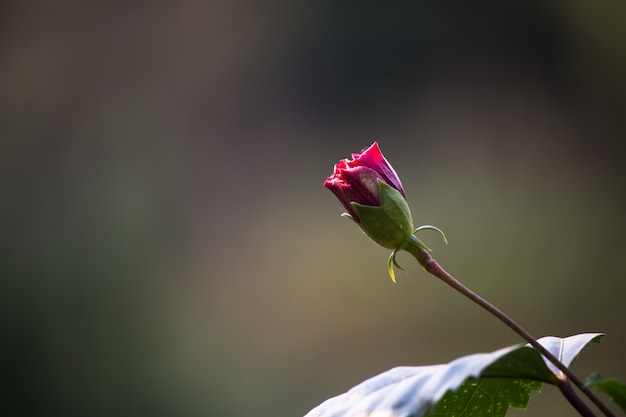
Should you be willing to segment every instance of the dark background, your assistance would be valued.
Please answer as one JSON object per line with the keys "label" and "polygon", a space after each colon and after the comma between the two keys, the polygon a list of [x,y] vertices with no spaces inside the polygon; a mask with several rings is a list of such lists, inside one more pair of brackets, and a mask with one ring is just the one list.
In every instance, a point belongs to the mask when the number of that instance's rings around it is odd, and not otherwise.
{"label": "dark background", "polygon": [[[310,2],[88,1],[62,0],[51,2],[3,2],[0,8],[0,326],[6,415],[173,416],[297,416],[364,379],[395,366],[434,364],[520,342],[510,330],[421,270],[408,255],[398,256],[407,271],[394,286],[386,273],[387,252],[371,242],[349,221],[340,217],[341,206],[321,184],[337,161],[378,141],[404,182],[416,224],[435,224],[446,231],[450,244],[445,246],[434,233],[422,235],[447,270],[512,315],[537,336],[600,331],[607,334],[601,345],[585,350],[573,368],[583,378],[593,371],[626,380],[624,236],[626,232],[626,6],[621,2],[460,2]],[[549,387],[532,398],[530,411],[512,410],[509,415],[575,415],[556,389]]]}

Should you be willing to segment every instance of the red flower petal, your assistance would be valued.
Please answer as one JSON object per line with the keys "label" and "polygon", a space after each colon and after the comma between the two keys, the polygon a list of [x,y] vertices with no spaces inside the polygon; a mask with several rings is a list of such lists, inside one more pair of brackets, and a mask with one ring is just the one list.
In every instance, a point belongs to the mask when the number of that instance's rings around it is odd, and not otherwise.
{"label": "red flower petal", "polygon": [[333,174],[324,182],[324,186],[333,192],[354,220],[359,222],[358,216],[351,204],[353,202],[370,206],[380,206],[380,200],[378,179],[401,192],[404,197],[405,193],[399,178],[392,167],[381,153],[377,143],[375,141],[371,146],[357,154],[352,154],[352,160],[342,159],[335,165]]}

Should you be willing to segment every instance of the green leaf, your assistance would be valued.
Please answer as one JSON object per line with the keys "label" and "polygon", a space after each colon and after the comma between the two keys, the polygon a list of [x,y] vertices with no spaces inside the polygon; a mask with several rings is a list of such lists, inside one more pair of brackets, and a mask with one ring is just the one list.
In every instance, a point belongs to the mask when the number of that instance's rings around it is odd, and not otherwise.
{"label": "green leaf", "polygon": [[[581,350],[585,348],[591,341],[598,342],[604,335],[600,333],[588,333],[584,334],[574,335],[564,339],[556,337],[543,337],[541,343],[545,348],[556,356],[565,366],[569,367]],[[557,375],[563,374],[550,362],[546,361],[548,367]]]}
{"label": "green leaf", "polygon": [[[374,416],[378,417],[469,416],[504,416],[509,407],[525,408],[533,390],[540,390],[543,382],[555,384],[559,381],[539,353],[528,345],[515,345],[489,353],[481,353],[461,357],[447,364],[411,367],[397,367],[369,379],[354,387],[347,392],[324,402],[309,412],[305,417],[361,417]],[[569,366],[578,353],[591,341],[597,341],[602,334],[593,333],[561,338],[548,337],[538,340],[543,346]]]}
{"label": "green leaf", "polygon": [[606,379],[606,380],[599,374],[593,374],[586,380],[586,385],[606,394],[610,396],[613,401],[626,413],[626,385],[622,383],[616,378]]}
{"label": "green leaf", "polygon": [[445,395],[432,412],[425,414],[429,417],[450,417],[473,416],[504,416],[510,407],[526,408],[532,391],[541,391],[542,383],[537,381],[518,379],[483,378],[481,379],[469,379],[460,386],[458,390]]}

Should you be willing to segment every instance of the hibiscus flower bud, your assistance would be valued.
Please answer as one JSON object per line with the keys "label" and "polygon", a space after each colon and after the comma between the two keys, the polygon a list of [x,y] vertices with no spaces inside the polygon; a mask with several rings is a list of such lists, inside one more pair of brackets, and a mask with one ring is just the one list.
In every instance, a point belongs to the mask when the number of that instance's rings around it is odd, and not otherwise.
{"label": "hibiscus flower bud", "polygon": [[409,208],[405,198],[405,193],[400,180],[393,168],[382,154],[376,141],[370,147],[357,154],[352,154],[352,160],[344,159],[335,165],[333,174],[324,182],[324,186],[333,192],[347,211],[346,215],[352,218],[370,238],[383,247],[396,250],[404,246],[413,234],[413,224]]}
{"label": "hibiscus flower bud", "polygon": [[399,178],[392,167],[381,153],[378,145],[375,141],[370,147],[357,154],[352,154],[352,160],[344,159],[335,165],[333,174],[324,181],[324,186],[333,192],[348,212],[343,214],[352,218],[369,237],[381,246],[393,250],[388,260],[388,269],[391,279],[395,282],[394,266],[403,269],[396,263],[396,253],[402,249],[414,255],[420,264],[426,269],[431,259],[427,252],[431,250],[415,236],[417,232],[430,229],[436,231],[446,243],[445,235],[439,228],[429,225],[420,226],[413,231],[413,222],[402,185]]}

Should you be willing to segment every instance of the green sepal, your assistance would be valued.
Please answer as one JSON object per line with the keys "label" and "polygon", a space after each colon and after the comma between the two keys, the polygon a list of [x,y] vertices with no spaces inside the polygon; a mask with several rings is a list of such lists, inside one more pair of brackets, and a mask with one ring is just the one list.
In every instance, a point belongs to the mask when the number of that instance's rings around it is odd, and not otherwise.
{"label": "green sepal", "polygon": [[390,255],[388,261],[388,269],[390,277],[394,283],[396,283],[395,274],[393,267],[395,266],[396,267],[403,271],[405,270],[398,264],[396,259],[396,255],[399,249],[395,249]]}
{"label": "green sepal", "polygon": [[[420,231],[425,230],[433,230],[437,232],[440,236],[446,245],[448,243],[447,239],[443,231],[439,228],[435,226],[429,225],[422,225],[414,230],[414,234],[415,234]],[[429,251],[430,251],[430,249],[424,245],[423,248]]]}
{"label": "green sepal", "polygon": [[419,239],[417,237],[414,233],[409,238],[407,245],[406,245],[402,248],[406,250],[407,246],[413,245],[425,250],[429,252],[432,250]]}
{"label": "green sepal", "polygon": [[394,250],[390,255],[388,261],[388,270],[391,280],[396,284],[395,273],[393,268],[395,263],[395,255],[396,251]]}
{"label": "green sepal", "polygon": [[380,245],[389,249],[399,249],[405,244],[413,232],[413,224],[409,208],[405,198],[399,191],[383,182],[379,179],[380,206],[369,206],[356,203],[351,203],[359,217],[359,225],[364,232],[373,240]]}

